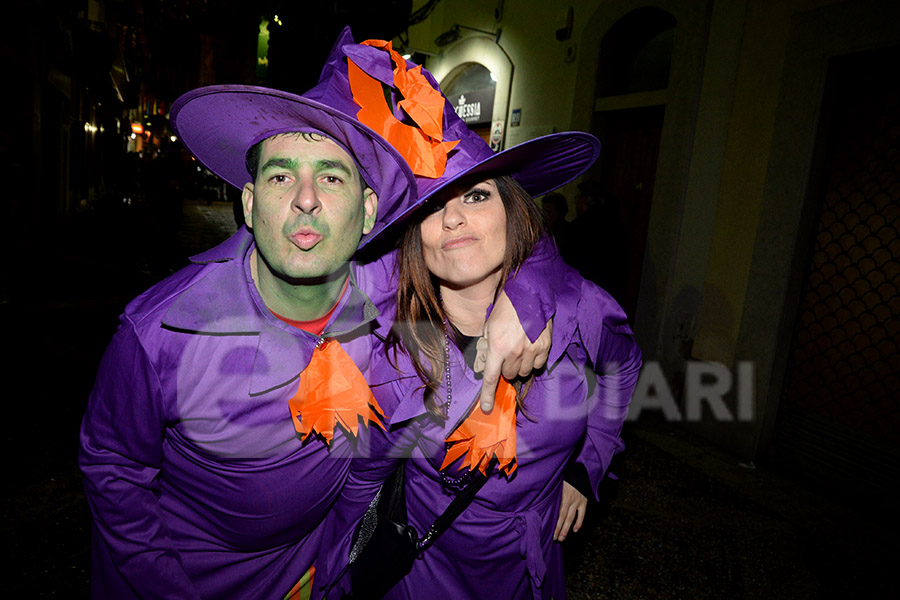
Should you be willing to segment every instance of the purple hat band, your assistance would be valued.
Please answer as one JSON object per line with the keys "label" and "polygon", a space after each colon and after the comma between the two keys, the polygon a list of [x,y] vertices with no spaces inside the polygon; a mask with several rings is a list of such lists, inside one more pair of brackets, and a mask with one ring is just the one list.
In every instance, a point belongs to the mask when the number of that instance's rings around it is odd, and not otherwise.
{"label": "purple hat band", "polygon": [[[416,175],[418,198],[415,204],[397,218],[403,218],[434,196],[463,177],[481,175],[488,176],[511,175],[531,196],[541,196],[570,182],[586,171],[598,158],[601,144],[594,136],[583,132],[555,133],[527,141],[499,153],[494,153],[483,139],[469,128],[445,99],[443,110],[443,141],[460,141],[447,155],[446,169],[440,177],[432,178]],[[393,65],[390,54],[384,50],[363,44],[343,47],[344,53],[367,74],[393,90],[394,113],[400,112],[398,105],[401,98],[394,84]],[[440,91],[438,83],[426,69],[422,68],[421,73],[434,89]],[[416,64],[406,61],[407,68],[414,68]]]}
{"label": "purple hat band", "polygon": [[406,162],[392,146],[368,127],[355,119],[358,108],[352,99],[341,48],[354,40],[346,27],[331,52],[316,87],[302,95],[261,87],[237,85],[223,85],[204,87],[184,94],[173,103],[170,113],[172,125],[182,142],[201,164],[227,182],[241,189],[251,179],[246,167],[246,154],[253,145],[276,134],[292,132],[314,132],[323,134],[343,147],[354,159],[366,184],[376,192],[379,200],[376,221],[372,231],[361,239],[360,248],[376,237],[401,214],[405,214],[414,203],[416,194],[415,180]]}

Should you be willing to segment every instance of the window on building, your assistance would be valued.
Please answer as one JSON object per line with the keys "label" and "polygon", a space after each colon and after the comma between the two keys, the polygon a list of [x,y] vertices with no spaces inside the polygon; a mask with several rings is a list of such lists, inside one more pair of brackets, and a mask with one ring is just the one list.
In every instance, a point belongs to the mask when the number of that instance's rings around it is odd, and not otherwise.
{"label": "window on building", "polygon": [[633,11],[618,21],[605,36],[601,44],[597,86],[598,96],[611,96],[667,89],[674,38],[677,22],[671,14],[658,8],[645,7]]}

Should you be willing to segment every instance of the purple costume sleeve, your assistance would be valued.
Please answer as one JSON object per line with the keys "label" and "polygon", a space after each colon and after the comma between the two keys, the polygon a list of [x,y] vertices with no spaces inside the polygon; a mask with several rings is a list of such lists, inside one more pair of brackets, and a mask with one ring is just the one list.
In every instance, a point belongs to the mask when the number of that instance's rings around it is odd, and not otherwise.
{"label": "purple costume sleeve", "polygon": [[82,426],[79,462],[84,475],[86,494],[95,523],[94,534],[103,542],[95,545],[95,551],[108,552],[122,575],[144,598],[199,599],[199,595],[185,573],[178,552],[174,550],[162,519],[156,494],[161,465],[165,411],[161,403],[160,385],[156,373],[138,339],[130,321],[124,320],[104,355]]}
{"label": "purple costume sleeve", "polygon": [[512,274],[505,285],[504,290],[514,306],[528,338],[534,343],[556,311],[557,299],[556,290],[561,286],[564,279],[565,267],[554,241],[548,236],[544,236],[536,245],[531,255],[522,265],[516,273]]}
{"label": "purple costume sleeve", "polygon": [[[586,435],[583,446],[573,460],[584,466],[590,479],[591,490],[596,500],[600,483],[606,474],[613,456],[624,448],[620,435],[642,364],[641,353],[624,313],[606,293],[586,282],[582,288],[583,299],[579,303],[578,316],[582,339],[593,360],[593,370],[597,379],[597,384],[590,398]],[[596,314],[605,315],[601,324],[596,323]],[[583,323],[591,323],[592,327],[583,327]]]}

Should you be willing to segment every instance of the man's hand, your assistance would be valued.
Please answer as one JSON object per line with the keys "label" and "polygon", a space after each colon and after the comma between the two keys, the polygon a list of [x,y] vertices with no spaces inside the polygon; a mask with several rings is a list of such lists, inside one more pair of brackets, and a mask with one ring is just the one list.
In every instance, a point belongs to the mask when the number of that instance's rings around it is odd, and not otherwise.
{"label": "man's hand", "polygon": [[561,542],[565,540],[570,528],[573,533],[579,531],[582,526],[587,506],[587,498],[568,483],[564,482],[560,511],[554,534],[553,540]]}
{"label": "man's hand", "polygon": [[501,373],[508,381],[520,376],[526,376],[533,370],[542,368],[548,359],[552,335],[552,319],[547,325],[537,340],[532,344],[521,325],[515,309],[505,293],[501,292],[484,327],[483,336],[478,342],[474,368],[476,372],[483,372],[483,380],[481,394],[481,407],[484,412],[489,412],[493,408],[496,391]]}

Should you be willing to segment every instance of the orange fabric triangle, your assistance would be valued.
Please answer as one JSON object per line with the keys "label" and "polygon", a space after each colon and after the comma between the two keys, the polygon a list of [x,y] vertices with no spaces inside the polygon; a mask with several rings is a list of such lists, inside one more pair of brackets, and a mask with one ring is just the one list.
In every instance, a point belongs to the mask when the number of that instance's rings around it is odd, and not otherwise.
{"label": "orange fabric triangle", "polygon": [[517,469],[516,452],[516,389],[505,379],[501,377],[495,397],[495,404],[490,413],[484,413],[478,402],[469,416],[445,439],[449,446],[441,468],[445,468],[463,456],[462,466],[471,470],[477,467],[484,475],[492,459],[496,456],[500,470],[509,476]]}
{"label": "orange fabric triangle", "polygon": [[363,424],[374,423],[383,429],[384,415],[359,369],[337,341],[328,340],[314,350],[310,363],[301,374],[297,391],[289,403],[292,419],[296,430],[302,441],[313,434],[319,434],[328,444],[333,439],[335,425],[340,425],[355,437],[358,433],[359,418],[363,417]]}
{"label": "orange fabric triangle", "polygon": [[305,574],[301,578],[291,589],[287,595],[282,600],[310,600],[311,597],[314,590],[314,584],[315,566],[311,566]]}
{"label": "orange fabric triangle", "polygon": [[380,82],[367,74],[352,61],[348,59],[348,77],[354,101],[361,107],[357,115],[358,120],[371,128],[389,142],[407,162],[415,175],[430,178],[439,178],[446,170],[447,154],[459,141],[443,141],[443,114],[445,99],[438,90],[434,89],[421,72],[421,65],[407,71],[405,60],[392,47],[392,43],[379,40],[368,40],[362,44],[384,49],[389,53],[395,66],[394,72],[394,86],[405,98],[399,104],[415,123],[417,127],[404,124],[396,118],[386,102]]}

